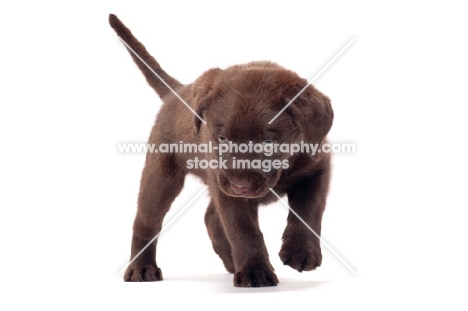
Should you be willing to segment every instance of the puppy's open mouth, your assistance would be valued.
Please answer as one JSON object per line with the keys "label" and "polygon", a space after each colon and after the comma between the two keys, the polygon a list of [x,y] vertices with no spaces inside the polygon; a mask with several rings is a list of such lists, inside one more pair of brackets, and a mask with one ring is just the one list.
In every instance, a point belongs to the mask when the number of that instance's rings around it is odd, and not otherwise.
{"label": "puppy's open mouth", "polygon": [[244,185],[231,182],[230,185],[231,190],[236,194],[241,195],[248,193],[250,190],[250,185]]}
{"label": "puppy's open mouth", "polygon": [[234,181],[227,178],[221,175],[218,176],[218,181],[220,188],[226,195],[234,197],[254,198],[263,197],[266,187],[265,186],[266,182],[262,177],[262,180],[255,181],[239,180]]}

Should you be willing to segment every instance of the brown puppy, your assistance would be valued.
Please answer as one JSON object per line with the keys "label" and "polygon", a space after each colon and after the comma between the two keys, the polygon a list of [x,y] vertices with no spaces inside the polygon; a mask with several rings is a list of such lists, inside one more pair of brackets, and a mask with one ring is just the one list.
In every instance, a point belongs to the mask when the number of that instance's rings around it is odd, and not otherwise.
{"label": "brown puppy", "polygon": [[[220,157],[220,148],[229,143],[242,144],[258,144],[266,149],[275,144],[309,143],[322,144],[332,124],[333,114],[329,99],[311,85],[272,123],[267,124],[279,111],[307,85],[307,81],[296,74],[270,62],[256,62],[231,67],[224,70],[216,68],[207,71],[192,84],[184,85],[168,75],[117,17],[111,14],[109,18],[110,25],[116,32],[147,64],[205,120],[206,125],[184,105],[181,100],[132,53],[132,57],[151,85],[164,102],[150,136],[149,143],[157,145],[174,143],[205,144],[212,142],[214,149],[210,152],[188,153],[148,153],[141,181],[137,213],[134,223],[131,253],[132,260],[161,229],[164,216],[183,187],[186,173],[192,173],[199,177],[208,185],[211,201],[206,212],[205,221],[214,249],[229,272],[234,273],[234,286],[249,287],[276,286],[278,280],[269,261],[269,257],[258,222],[258,205],[276,201],[276,197],[268,188],[272,188],[280,196],[287,195],[290,207],[320,235],[322,215],[325,207],[330,175],[330,155],[322,152],[312,156],[306,153],[293,154],[278,152],[269,155],[259,152],[242,153],[231,150]],[[320,266],[322,258],[319,239],[302,224],[296,216],[290,213],[288,217],[281,250],[279,255],[283,263],[299,271],[308,271]],[[130,264],[124,276],[124,281],[162,281],[162,274],[155,261],[156,240],[138,257]],[[252,163],[277,163],[268,169],[264,166],[237,168],[232,164],[240,159]],[[195,158],[202,160],[226,162],[218,167],[203,169],[195,165]]]}

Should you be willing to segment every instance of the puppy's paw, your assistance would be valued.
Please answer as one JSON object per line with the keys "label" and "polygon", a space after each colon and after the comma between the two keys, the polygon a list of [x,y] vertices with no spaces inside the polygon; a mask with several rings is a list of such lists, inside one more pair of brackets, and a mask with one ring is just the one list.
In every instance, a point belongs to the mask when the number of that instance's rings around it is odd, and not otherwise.
{"label": "puppy's paw", "polygon": [[300,243],[288,239],[283,241],[283,245],[279,254],[281,261],[285,264],[300,272],[313,270],[320,266],[322,261],[322,256],[320,246],[311,244],[304,243]]}
{"label": "puppy's paw", "polygon": [[141,263],[133,262],[127,269],[124,275],[124,282],[143,282],[160,281],[163,279],[161,269],[157,267],[155,263],[147,264],[149,263]]}
{"label": "puppy's paw", "polygon": [[262,270],[249,270],[236,272],[234,275],[234,287],[257,287],[276,286],[279,281],[275,273],[270,269],[264,269]]}

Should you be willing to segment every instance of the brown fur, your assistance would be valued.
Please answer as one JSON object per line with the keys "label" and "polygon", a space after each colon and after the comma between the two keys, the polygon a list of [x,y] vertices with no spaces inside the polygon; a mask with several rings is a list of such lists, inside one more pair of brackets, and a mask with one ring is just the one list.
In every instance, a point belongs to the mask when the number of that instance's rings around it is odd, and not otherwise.
{"label": "brown fur", "polygon": [[[186,173],[192,173],[199,177],[208,185],[211,198],[205,217],[205,221],[213,247],[229,272],[234,273],[234,286],[249,287],[276,286],[278,280],[269,261],[269,257],[258,222],[258,205],[276,201],[276,197],[267,188],[273,188],[280,196],[287,195],[291,207],[320,235],[322,215],[325,207],[330,175],[330,155],[323,153],[313,156],[306,154],[274,154],[270,159],[289,160],[289,169],[273,169],[269,172],[253,169],[234,169],[230,166],[226,169],[187,169],[187,160],[192,159],[196,156],[200,159],[218,159],[218,153],[148,153],[141,181],[136,218],[134,222],[131,259],[161,230],[163,219],[175,198],[183,187]],[[289,143],[304,141],[310,143],[323,143],[332,124],[333,114],[329,99],[310,85],[271,125],[267,124],[308,82],[304,79],[272,62],[256,62],[231,67],[224,70],[216,68],[207,71],[192,84],[184,85],[168,75],[117,17],[111,14],[108,21],[116,33],[132,47],[208,124],[203,124],[166,86],[131,53],[133,58],[151,86],[164,101],[148,141],[157,145],[164,143],[206,143],[211,140],[217,146],[219,137],[223,136],[236,143],[260,142],[267,140]],[[288,217],[281,250],[279,255],[283,263],[299,271],[308,271],[320,266],[322,259],[319,240],[291,212]],[[155,261],[156,240],[129,266],[124,276],[124,281],[162,281],[162,274]],[[245,159],[266,159],[264,154],[237,154],[224,154],[229,161],[234,157]]]}

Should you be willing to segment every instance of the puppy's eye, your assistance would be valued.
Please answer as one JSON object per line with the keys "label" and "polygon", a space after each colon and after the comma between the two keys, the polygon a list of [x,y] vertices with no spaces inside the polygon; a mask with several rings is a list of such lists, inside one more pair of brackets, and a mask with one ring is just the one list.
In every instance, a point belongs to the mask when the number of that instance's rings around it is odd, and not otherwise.
{"label": "puppy's eye", "polygon": [[218,140],[220,143],[224,143],[228,141],[226,137],[222,136],[218,136]]}
{"label": "puppy's eye", "polygon": [[275,142],[274,140],[265,140],[264,142],[263,140],[263,145],[267,147],[273,146]]}

